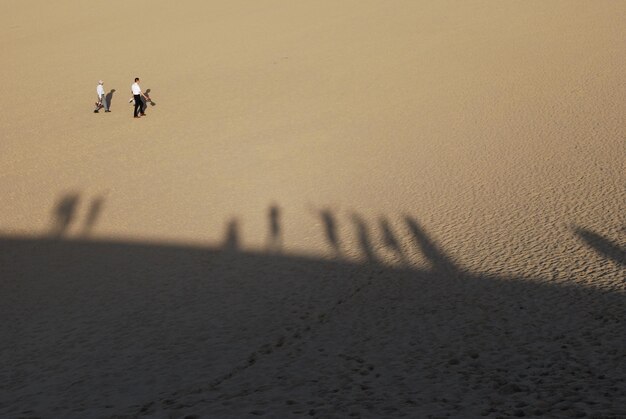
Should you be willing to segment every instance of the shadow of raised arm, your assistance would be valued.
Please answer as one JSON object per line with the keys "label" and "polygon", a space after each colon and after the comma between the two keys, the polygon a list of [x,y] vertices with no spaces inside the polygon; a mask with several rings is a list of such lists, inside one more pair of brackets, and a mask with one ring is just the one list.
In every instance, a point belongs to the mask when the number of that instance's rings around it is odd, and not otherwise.
{"label": "shadow of raised arm", "polygon": [[420,225],[413,219],[409,216],[405,216],[405,221],[410,231],[413,240],[424,256],[428,259],[432,266],[433,270],[439,272],[458,273],[462,271],[452,260],[452,259],[443,252],[429,237]]}
{"label": "shadow of raised arm", "polygon": [[586,244],[604,256],[611,259],[620,264],[626,266],[626,248],[605,238],[594,232],[583,228],[575,227],[574,231]]}

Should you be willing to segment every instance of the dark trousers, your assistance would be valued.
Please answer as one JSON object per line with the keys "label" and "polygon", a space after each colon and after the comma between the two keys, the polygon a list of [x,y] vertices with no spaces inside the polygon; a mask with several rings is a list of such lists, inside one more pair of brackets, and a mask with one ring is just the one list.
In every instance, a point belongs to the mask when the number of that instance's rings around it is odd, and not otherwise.
{"label": "dark trousers", "polygon": [[143,113],[142,104],[141,95],[134,95],[134,104],[135,102],[134,109],[134,117],[140,116],[138,115],[141,113]]}

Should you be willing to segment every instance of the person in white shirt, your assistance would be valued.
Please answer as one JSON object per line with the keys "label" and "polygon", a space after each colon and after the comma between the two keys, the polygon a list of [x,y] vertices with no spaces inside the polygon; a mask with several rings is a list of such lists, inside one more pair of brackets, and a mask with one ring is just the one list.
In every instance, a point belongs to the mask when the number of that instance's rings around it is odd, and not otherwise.
{"label": "person in white shirt", "polygon": [[139,86],[140,79],[137,77],[131,87],[132,92],[135,104],[134,107],[134,118],[138,118],[141,116],[145,116],[143,105],[142,97],[147,100],[149,99],[144,95],[141,89],[140,84]]}
{"label": "person in white shirt", "polygon": [[99,80],[97,88],[97,94],[98,100],[96,103],[96,107],[94,111],[94,113],[98,113],[99,109],[103,107],[105,108],[105,112],[110,112],[106,98],[105,90],[104,89],[102,80]]}

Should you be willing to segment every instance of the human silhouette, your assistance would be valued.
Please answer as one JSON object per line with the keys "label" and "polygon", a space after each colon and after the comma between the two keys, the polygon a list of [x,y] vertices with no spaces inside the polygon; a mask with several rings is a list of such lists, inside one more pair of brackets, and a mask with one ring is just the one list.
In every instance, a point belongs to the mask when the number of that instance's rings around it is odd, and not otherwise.
{"label": "human silhouette", "polygon": [[626,247],[621,246],[617,243],[615,243],[590,230],[582,228],[575,228],[575,232],[585,243],[596,251],[608,258],[622,265],[626,266]]}
{"label": "human silhouette", "polygon": [[376,258],[373,247],[370,240],[369,235],[368,229],[366,224],[362,217],[357,214],[352,214],[352,221],[356,228],[357,238],[359,246],[365,257],[368,262],[374,262]]}
{"label": "human silhouette", "polygon": [[51,236],[58,238],[62,237],[66,232],[70,225],[73,221],[78,203],[79,203],[79,195],[74,193],[65,195],[61,198],[55,207],[53,213],[53,221],[51,231]]}
{"label": "human silhouette", "polygon": [[95,224],[101,213],[104,202],[104,197],[97,197],[91,202],[83,227],[83,234],[86,235],[90,234]]}
{"label": "human silhouette", "polygon": [[106,95],[105,100],[106,98],[106,102],[108,105],[108,109],[110,109],[112,100],[113,99],[113,95],[116,91],[115,89],[111,89]]}
{"label": "human silhouette", "polygon": [[235,251],[239,250],[240,245],[239,240],[239,227],[237,219],[232,219],[227,225],[225,237],[223,243],[222,248],[227,251]]}
{"label": "human silhouette", "polygon": [[396,254],[402,261],[406,261],[406,257],[402,248],[399,242],[395,236],[389,222],[386,218],[382,217],[379,219],[379,223],[382,235],[382,241],[384,245]]}
{"label": "human silhouette", "polygon": [[340,252],[339,240],[337,230],[337,225],[333,213],[328,209],[324,209],[319,212],[320,217],[324,225],[324,229],[327,242],[330,244],[335,254],[341,253]]}
{"label": "human silhouette", "polygon": [[268,247],[269,252],[280,252],[282,247],[282,237],[280,221],[280,210],[278,206],[272,205],[269,209],[268,214],[269,222],[270,230],[269,228]]}
{"label": "human silhouette", "polygon": [[450,273],[460,271],[452,260],[431,240],[423,229],[415,220],[410,217],[406,216],[405,221],[415,243],[420,249],[422,253],[428,260],[431,264],[434,271]]}

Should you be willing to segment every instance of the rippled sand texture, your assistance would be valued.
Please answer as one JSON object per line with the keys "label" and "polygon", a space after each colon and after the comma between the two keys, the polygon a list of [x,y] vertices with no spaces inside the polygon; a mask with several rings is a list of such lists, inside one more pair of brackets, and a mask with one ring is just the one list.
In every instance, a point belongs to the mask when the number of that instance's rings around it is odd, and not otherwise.
{"label": "rippled sand texture", "polygon": [[[626,26],[625,1],[298,1],[106,1],[0,1],[0,344],[0,417],[304,417],[474,417],[479,416],[626,417]],[[138,75],[154,101],[145,118],[133,120],[129,86]],[[113,112],[92,114],[97,80],[104,79]]]}

